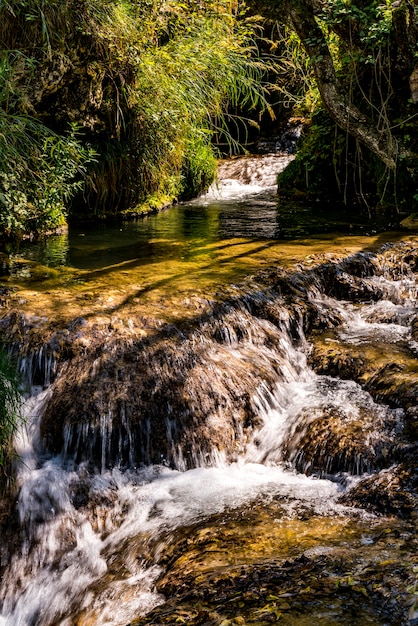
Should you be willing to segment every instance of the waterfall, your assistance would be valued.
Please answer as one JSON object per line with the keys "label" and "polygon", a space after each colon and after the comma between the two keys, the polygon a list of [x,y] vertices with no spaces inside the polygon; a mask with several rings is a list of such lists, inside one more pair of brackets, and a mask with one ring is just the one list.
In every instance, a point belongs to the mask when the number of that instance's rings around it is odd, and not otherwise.
{"label": "waterfall", "polygon": [[20,365],[30,383],[42,381],[45,390],[27,401],[28,422],[16,445],[21,461],[17,479],[16,529],[12,532],[14,549],[2,564],[0,625],[41,626],[80,624],[123,626],[165,601],[155,585],[164,572],[162,554],[166,538],[176,530],[209,517],[253,506],[257,501],[280,500],[283,516],[291,518],[308,509],[311,515],[347,514],[347,508],[340,498],[367,474],[389,469],[409,447],[405,417],[412,404],[402,405],[405,388],[386,392],[359,364],[365,353],[393,349],[413,361],[416,353],[416,290],[417,248],[397,246],[376,254],[323,262],[286,272],[280,268],[266,269],[212,306],[212,310],[183,328],[163,327],[151,337],[135,336],[135,323],[129,340],[110,327],[99,334],[87,324],[73,326],[79,340],[91,333],[91,349],[67,356],[72,330],[60,344],[53,333],[42,346],[29,343],[36,333],[30,332]]}
{"label": "waterfall", "polygon": [[292,155],[260,154],[225,161],[220,163],[218,170],[218,179],[210,188],[206,194],[197,201],[200,203],[219,198],[226,200],[233,200],[247,198],[250,196],[256,196],[264,192],[275,191],[277,188],[277,180],[278,174],[282,172],[294,158]]}

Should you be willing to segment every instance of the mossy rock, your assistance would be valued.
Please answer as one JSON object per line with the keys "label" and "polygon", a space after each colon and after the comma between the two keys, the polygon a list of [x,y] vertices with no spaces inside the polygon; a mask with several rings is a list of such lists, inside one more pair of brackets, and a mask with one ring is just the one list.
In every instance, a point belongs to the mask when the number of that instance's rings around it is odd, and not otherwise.
{"label": "mossy rock", "polygon": [[287,440],[284,451],[284,460],[291,462],[297,470],[307,474],[329,475],[344,472],[352,474],[360,474],[388,466],[393,460],[399,444],[394,435],[395,418],[389,413],[385,415],[378,406],[374,412],[371,405],[360,409],[359,414],[351,414],[342,407],[333,406],[314,411],[310,408],[306,410],[306,415],[298,417],[298,430]]}
{"label": "mossy rock", "polygon": [[418,231],[418,215],[416,214],[411,214],[400,222],[401,227],[411,231]]}

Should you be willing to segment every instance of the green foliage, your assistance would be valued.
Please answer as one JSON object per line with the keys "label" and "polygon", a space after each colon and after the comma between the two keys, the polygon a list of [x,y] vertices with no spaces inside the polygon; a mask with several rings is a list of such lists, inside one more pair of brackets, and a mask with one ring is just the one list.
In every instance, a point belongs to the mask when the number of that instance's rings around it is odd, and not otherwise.
{"label": "green foliage", "polygon": [[379,46],[387,44],[390,36],[392,24],[392,13],[391,0],[375,0],[365,3],[352,0],[328,0],[323,7],[321,18],[325,26],[332,29],[339,24],[343,24],[349,27],[354,37],[358,35],[358,40],[366,47],[370,49]]}
{"label": "green foliage", "polygon": [[[176,26],[170,25],[171,37],[166,43],[143,51],[137,67],[136,81],[130,92],[130,102],[136,113],[140,185],[144,191],[168,191],[166,187],[172,185],[174,175],[178,180],[174,187],[175,196],[182,193],[188,196],[207,187],[214,172],[214,159],[209,147],[213,130],[229,138],[226,111],[228,105],[254,107],[264,99],[260,81],[262,67],[251,56],[247,26],[238,27],[224,14],[180,12],[181,5],[177,3],[178,12]],[[203,166],[202,173],[196,170]]]}
{"label": "green foliage", "polygon": [[216,158],[213,149],[207,142],[207,135],[200,136],[196,134],[187,146],[181,172],[181,199],[190,199],[206,192],[216,176],[217,164]]}
{"label": "green foliage", "polygon": [[[72,131],[67,137],[60,137],[51,133],[39,122],[28,117],[5,115],[0,113],[0,234],[7,238],[18,238],[25,234],[38,235],[65,225],[68,208],[68,202],[72,195],[83,186],[83,181],[79,176],[85,169],[86,164],[91,157],[91,152],[80,144]],[[13,143],[1,141],[4,137],[13,139]]]}
{"label": "green foliage", "polygon": [[19,376],[15,365],[3,347],[0,346],[0,486],[4,488],[10,479],[11,469],[11,464],[14,456],[13,443],[13,439],[19,425],[21,398],[19,388]]}
{"label": "green foliage", "polygon": [[352,79],[361,72],[361,66],[374,65],[382,62],[382,55],[387,58],[392,30],[392,9],[390,0],[365,3],[352,0],[328,0],[323,6],[320,16],[320,23],[327,37],[336,68],[342,73],[348,73],[347,79]]}
{"label": "green foliage", "polygon": [[[7,70],[7,98],[0,101],[0,105],[7,114],[10,132],[18,135],[11,114],[25,117],[25,150],[36,165],[29,164],[22,177],[24,165],[21,161],[8,171],[1,162],[3,207],[2,230],[6,233],[56,226],[65,218],[71,196],[82,187],[82,175],[88,170],[86,189],[78,197],[78,215],[86,211],[86,202],[91,213],[103,215],[121,211],[156,198],[189,196],[207,187],[214,172],[211,139],[215,131],[233,150],[239,138],[231,136],[227,108],[242,106],[247,110],[264,106],[264,91],[261,82],[265,69],[254,44],[257,21],[247,18],[242,0],[185,0],[68,0],[61,2],[42,0],[8,0],[0,4],[0,36],[9,48],[19,50],[22,59]],[[48,123],[57,132],[45,143],[34,128],[46,114]],[[64,135],[63,130],[74,120],[82,128],[84,139],[74,134]],[[91,162],[87,141],[96,148],[97,163]],[[32,205],[37,209],[38,221],[32,217]],[[12,98],[19,104],[10,109]]]}
{"label": "green foliage", "polygon": [[291,193],[296,190],[314,198],[319,196],[324,200],[337,196],[340,190],[341,180],[339,171],[343,162],[345,146],[345,136],[336,126],[327,113],[321,107],[312,116],[311,124],[305,132],[302,143],[295,160],[279,175],[279,186],[281,193]]}
{"label": "green foliage", "polygon": [[274,96],[278,95],[278,101],[291,110],[294,115],[301,116],[310,116],[319,105],[320,99],[318,90],[309,58],[303,47],[299,38],[288,26],[276,24],[272,33],[270,52],[274,69],[274,80],[269,88]]}
{"label": "green foliage", "polygon": [[25,233],[36,235],[63,225],[66,219],[68,202],[71,197],[83,184],[81,176],[85,171],[86,165],[93,156],[91,149],[82,146],[76,136],[77,129],[74,125],[65,137],[52,132],[39,120],[19,110],[20,96],[15,77],[19,68],[19,72],[29,64],[21,54],[3,52],[0,56],[0,235],[7,238],[18,238]]}
{"label": "green foliage", "polygon": [[[417,32],[412,4],[404,2],[395,4],[389,0],[366,2],[362,0],[327,0],[315,14],[319,30],[300,32],[304,46],[311,56],[306,68],[314,67],[328,109],[345,130],[341,131],[320,107],[315,109],[310,130],[305,136],[295,162],[280,176],[280,189],[289,191],[291,187],[318,198],[362,205],[371,213],[386,207],[399,211],[414,209],[418,175],[416,160],[418,143],[416,106],[412,104],[409,77],[416,63],[415,57]],[[391,153],[393,166],[381,156],[384,151],[373,150],[373,143],[365,140],[373,134],[381,139],[387,154]],[[348,112],[347,123],[336,113],[338,106],[333,109],[329,88],[330,82],[335,84],[334,99]],[[353,115],[353,129],[356,123],[354,118],[361,119],[362,133],[350,130],[350,114]],[[312,73],[299,66],[298,73],[309,81],[314,81]],[[332,59],[335,76],[328,65],[328,53]],[[313,8],[310,2],[300,4]]]}

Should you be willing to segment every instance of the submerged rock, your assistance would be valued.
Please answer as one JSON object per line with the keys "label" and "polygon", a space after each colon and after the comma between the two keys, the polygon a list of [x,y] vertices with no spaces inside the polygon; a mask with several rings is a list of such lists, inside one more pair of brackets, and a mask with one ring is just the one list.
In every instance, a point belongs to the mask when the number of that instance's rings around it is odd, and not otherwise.
{"label": "submerged rock", "polygon": [[272,504],[269,511],[230,515],[228,521],[211,518],[192,528],[184,529],[174,535],[161,558],[165,570],[157,584],[157,589],[167,597],[167,601],[146,615],[130,622],[130,626],[138,626],[186,623],[222,625],[251,624],[266,626],[271,623],[296,624],[341,624],[347,626],[370,624],[399,626],[408,624],[408,586],[412,580],[412,563],[395,556],[416,540],[413,529],[405,526],[402,533],[387,523],[349,522],[343,518],[312,519],[304,521],[284,519]]}

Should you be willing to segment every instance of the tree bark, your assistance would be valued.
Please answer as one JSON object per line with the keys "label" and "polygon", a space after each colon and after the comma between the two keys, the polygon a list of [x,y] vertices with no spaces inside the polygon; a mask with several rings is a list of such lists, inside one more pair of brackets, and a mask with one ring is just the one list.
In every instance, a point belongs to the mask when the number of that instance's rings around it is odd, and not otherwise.
{"label": "tree bark", "polygon": [[350,101],[350,96],[341,84],[337,76],[331,55],[324,34],[315,20],[313,3],[308,0],[287,3],[289,18],[305,49],[311,60],[320,94],[324,105],[333,119],[338,125],[379,157],[388,168],[392,170],[396,169],[396,163],[399,152],[398,143],[388,129],[380,130]]}
{"label": "tree bark", "polygon": [[338,78],[325,36],[318,24],[315,17],[325,4],[322,0],[277,0],[269,2],[255,0],[252,5],[263,14],[280,17],[281,21],[287,21],[297,34],[311,61],[319,91],[324,105],[337,125],[347,132],[373,153],[391,170],[395,170],[398,158],[402,152],[398,143],[388,127],[379,129],[372,120],[355,106],[351,99],[349,90]]}

